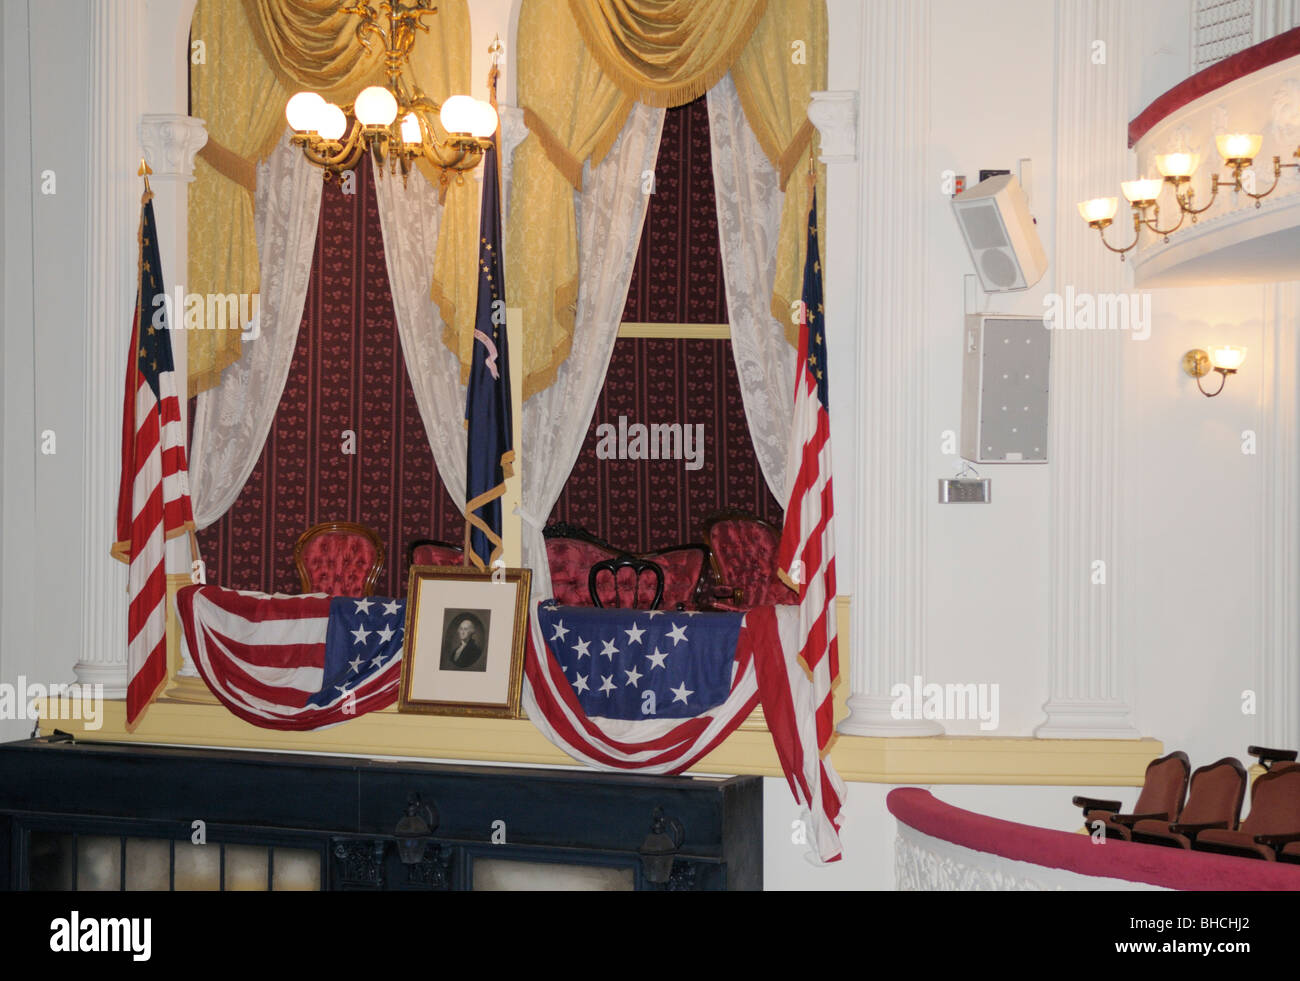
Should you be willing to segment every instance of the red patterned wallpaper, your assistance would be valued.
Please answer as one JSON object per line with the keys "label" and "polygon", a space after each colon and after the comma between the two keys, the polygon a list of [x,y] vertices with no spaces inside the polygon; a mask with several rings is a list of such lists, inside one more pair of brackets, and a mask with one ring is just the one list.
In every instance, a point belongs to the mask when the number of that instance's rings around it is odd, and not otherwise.
{"label": "red patterned wallpaper", "polygon": [[[199,535],[208,581],[238,588],[296,593],[301,589],[291,556],[298,536],[311,525],[326,520],[354,520],[377,530],[389,554],[375,593],[402,596],[406,580],[405,544],[414,537],[433,537],[460,544],[465,525],[437,473],[404,362],[396,328],[376,201],[369,167],[359,167],[354,195],[343,194],[337,181],[325,185],[312,277],[290,374],[263,453],[236,502],[223,518]],[[347,430],[355,432],[355,453],[344,453]]]}
{"label": "red patterned wallpaper", "polygon": [[[564,520],[591,530],[616,546],[637,552],[699,539],[702,522],[709,512],[725,506],[741,508],[781,525],[783,512],[767,488],[755,458],[729,341],[625,339],[617,342],[582,452],[549,520]],[[621,415],[628,424],[679,423],[702,428],[704,446],[696,461],[672,460],[600,459],[597,454],[599,426],[608,424],[617,432]],[[631,432],[625,446],[632,448]]]}
{"label": "red patterned wallpaper", "polygon": [[728,319],[717,223],[707,106],[704,96],[686,105],[666,111],[659,156],[656,163],[654,193],[651,197],[623,317],[623,322],[727,324]]}

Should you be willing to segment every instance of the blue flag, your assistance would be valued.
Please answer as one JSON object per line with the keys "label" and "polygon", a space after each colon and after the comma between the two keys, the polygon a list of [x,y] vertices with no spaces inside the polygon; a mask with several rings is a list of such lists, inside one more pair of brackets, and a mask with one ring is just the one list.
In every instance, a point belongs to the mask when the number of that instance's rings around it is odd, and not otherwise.
{"label": "blue flag", "polygon": [[466,555],[473,566],[484,570],[500,557],[502,524],[501,501],[513,461],[511,397],[502,252],[501,215],[497,153],[494,145],[485,152],[480,231],[479,277],[472,361],[467,393],[466,414],[468,432],[466,506]]}

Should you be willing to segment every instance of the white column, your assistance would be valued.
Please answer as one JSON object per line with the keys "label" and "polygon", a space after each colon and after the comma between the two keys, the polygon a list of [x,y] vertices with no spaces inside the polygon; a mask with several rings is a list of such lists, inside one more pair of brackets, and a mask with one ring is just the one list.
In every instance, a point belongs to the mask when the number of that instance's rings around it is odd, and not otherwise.
{"label": "white column", "polygon": [[[836,449],[850,454],[857,514],[853,533],[837,543],[839,561],[853,563],[854,598],[851,623],[850,716],[838,726],[841,733],[868,736],[925,736],[944,732],[935,721],[893,718],[890,687],[924,673],[924,509],[929,496],[923,452],[926,405],[925,324],[925,201],[930,190],[924,165],[930,113],[930,3],[913,0],[872,0],[860,13],[862,132],[870,134],[857,167],[857,315],[850,324],[854,334],[856,444]],[[834,114],[833,99],[818,98],[813,111],[822,116]],[[833,144],[822,149],[841,157],[847,148]]]}
{"label": "white column", "polygon": [[1264,431],[1258,434],[1261,460],[1261,544],[1262,624],[1258,671],[1257,740],[1260,745],[1285,748],[1300,745],[1300,615],[1295,606],[1300,583],[1300,461],[1300,400],[1294,382],[1300,375],[1300,348],[1295,329],[1300,319],[1300,283],[1277,284],[1266,289],[1264,328],[1265,350],[1257,363],[1266,366],[1261,396]]}
{"label": "white column", "polygon": [[140,157],[135,129],[142,103],[142,66],[147,60],[143,24],[143,0],[118,0],[90,5],[92,70],[89,97],[92,106],[88,144],[95,148],[95,160],[90,169],[89,266],[86,283],[88,320],[85,350],[84,538],[80,572],[84,647],[74,669],[78,683],[103,684],[106,697],[124,698],[127,681],[126,650],[127,615],[126,566],[110,558],[109,549],[116,537],[116,510],[121,460],[122,387],[136,293],[134,256],[139,215],[140,183],[136,173]]}
{"label": "white column", "polygon": [[[1044,707],[1047,717],[1034,734],[1044,738],[1138,738],[1128,698],[1132,688],[1132,656],[1123,660],[1117,640],[1118,608],[1129,572],[1122,560],[1119,499],[1122,408],[1122,346],[1130,341],[1120,330],[1064,331],[1052,333],[1049,462],[1051,468],[1049,570],[1049,699]],[[1105,249],[1077,213],[1077,201],[1118,192],[1120,181],[1134,176],[1125,136],[1139,67],[1130,55],[1131,5],[1121,0],[1071,0],[1058,5],[1056,45],[1057,80],[1055,292],[1118,293],[1129,288],[1128,267]]]}

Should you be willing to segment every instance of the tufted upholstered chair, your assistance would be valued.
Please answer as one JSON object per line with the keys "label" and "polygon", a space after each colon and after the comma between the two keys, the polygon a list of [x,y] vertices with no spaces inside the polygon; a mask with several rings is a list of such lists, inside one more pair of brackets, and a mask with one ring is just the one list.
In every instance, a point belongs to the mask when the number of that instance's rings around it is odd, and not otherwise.
{"label": "tufted upholstered chair", "polygon": [[333,521],[317,524],[301,535],[294,549],[294,560],[304,592],[322,592],[334,596],[370,596],[385,562],[385,549],[378,535],[364,526],[350,522]]}
{"label": "tufted upholstered chair", "polygon": [[410,566],[458,566],[464,564],[464,551],[463,547],[431,539],[415,539],[408,544],[408,558]]}
{"label": "tufted upholstered chair", "polygon": [[711,550],[717,583],[714,592],[713,607],[724,610],[746,610],[760,605],[793,604],[798,602],[797,593],[782,582],[776,575],[776,560],[781,533],[774,525],[755,516],[739,512],[722,512],[707,518],[704,524],[704,540]]}

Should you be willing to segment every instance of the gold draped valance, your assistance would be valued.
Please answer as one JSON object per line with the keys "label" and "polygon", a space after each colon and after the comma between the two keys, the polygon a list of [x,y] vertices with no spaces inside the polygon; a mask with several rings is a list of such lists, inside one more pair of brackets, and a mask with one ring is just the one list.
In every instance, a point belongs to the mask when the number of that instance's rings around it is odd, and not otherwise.
{"label": "gold draped valance", "polygon": [[[793,345],[798,342],[790,306],[800,295],[810,197],[805,175],[814,152],[813,128],[806,115],[812,92],[827,87],[827,20],[824,0],[720,2],[691,0],[523,0],[517,30],[517,94],[530,134],[515,152],[507,244],[509,302],[526,310],[524,398],[548,387],[571,348],[578,290],[578,253],[574,190],[581,190],[584,163],[597,164],[614,143],[635,100],[667,108],[698,98],[730,70],[748,121],[771,164],[778,170],[785,193],[771,308]],[[817,165],[818,183],[824,200],[824,166]]]}
{"label": "gold draped valance", "polygon": [[679,106],[700,97],[723,77],[747,42],[768,7],[767,0],[730,0],[724,3],[701,3],[696,0],[568,0],[569,9],[586,47],[606,76],[634,100],[659,108]]}
{"label": "gold draped valance", "polygon": [[[340,104],[350,103],[363,87],[384,82],[382,51],[375,44],[369,52],[355,40],[356,16],[342,13],[336,0],[197,0],[190,36],[205,43],[206,63],[191,66],[192,112],[207,123],[209,142],[199,153],[189,199],[188,293],[256,293],[260,286],[253,212],[257,162],[270,153],[285,130],[284,104],[296,90],[311,89]],[[430,288],[447,326],[441,340],[460,355],[466,376],[472,348],[473,300],[477,267],[477,188],[474,182],[450,180]],[[420,37],[412,52],[407,76],[437,102],[470,88],[470,33],[467,0],[440,0],[438,13],[429,19],[430,35]],[[193,331],[189,339],[188,371],[190,396],[220,383],[221,372],[241,356],[239,331]],[[438,171],[422,166],[425,178],[437,182]]]}

